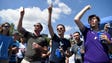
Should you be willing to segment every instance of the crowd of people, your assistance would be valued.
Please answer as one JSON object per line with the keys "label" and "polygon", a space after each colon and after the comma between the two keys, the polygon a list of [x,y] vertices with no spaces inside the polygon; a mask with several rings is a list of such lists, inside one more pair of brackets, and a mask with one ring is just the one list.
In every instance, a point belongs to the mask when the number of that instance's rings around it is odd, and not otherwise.
{"label": "crowd of people", "polygon": [[57,34],[54,32],[51,20],[52,16],[52,11],[53,5],[50,5],[48,8],[48,30],[51,37],[52,38],[47,38],[49,37],[44,34],[40,34],[43,29],[43,27],[41,23],[35,23],[34,26],[34,32],[31,33],[24,28],[23,27],[23,20],[25,12],[25,9],[24,9],[20,12],[20,16],[17,27],[17,31],[14,31],[11,35],[10,31],[11,25],[7,22],[0,25],[0,63],[112,63],[112,38],[108,32],[109,30],[109,25],[107,24],[105,24],[104,29],[100,29],[100,18],[96,15],[90,15],[88,18],[88,22],[90,26],[90,28],[86,27],[83,23],[85,22],[81,21],[82,16],[86,13],[86,11],[90,9],[92,7],[89,5],[85,6],[74,18],[74,22],[76,23],[79,28],[80,31],[76,31],[71,35],[69,39],[68,39],[64,37],[66,30],[64,25],[62,24],[58,24],[56,28],[57,30]]}

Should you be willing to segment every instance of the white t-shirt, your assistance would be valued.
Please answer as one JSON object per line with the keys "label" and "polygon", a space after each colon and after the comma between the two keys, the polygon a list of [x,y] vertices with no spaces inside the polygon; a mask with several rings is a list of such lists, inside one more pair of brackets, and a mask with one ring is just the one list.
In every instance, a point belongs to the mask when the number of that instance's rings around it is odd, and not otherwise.
{"label": "white t-shirt", "polygon": [[23,43],[19,43],[19,50],[17,54],[18,59],[19,58],[23,58],[22,50],[23,51],[27,50],[26,49],[26,43],[22,44]]}

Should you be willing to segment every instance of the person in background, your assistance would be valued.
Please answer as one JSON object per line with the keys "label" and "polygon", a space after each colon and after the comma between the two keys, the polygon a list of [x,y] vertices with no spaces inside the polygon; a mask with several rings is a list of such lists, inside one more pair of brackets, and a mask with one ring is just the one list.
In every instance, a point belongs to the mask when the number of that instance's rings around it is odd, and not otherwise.
{"label": "person in background", "polygon": [[98,16],[94,15],[90,15],[88,19],[88,23],[90,24],[90,28],[88,28],[85,26],[84,25],[81,20],[82,17],[85,12],[91,8],[91,7],[92,6],[88,5],[86,6],[75,16],[74,21],[77,25],[82,33],[84,37],[84,44],[85,50],[84,59],[84,63],[109,63],[109,58],[107,53],[108,51],[107,44],[110,44],[111,43],[110,39],[110,35],[107,33],[102,33],[99,28],[100,22],[100,18]]}
{"label": "person in background", "polygon": [[[110,34],[110,35],[112,34],[108,32],[111,32],[112,30],[111,26],[110,28],[110,23],[106,23],[104,26],[104,28],[105,32],[106,32]],[[110,44],[108,44],[109,51],[108,52],[109,57],[110,61],[110,63],[112,63],[112,43]],[[112,41],[112,35],[111,37],[111,43]]]}
{"label": "person in background", "polygon": [[44,57],[46,54],[46,50],[47,49],[43,48],[48,46],[46,38],[46,36],[42,34],[40,34],[43,28],[44,27],[40,24],[42,23],[38,23],[34,24],[34,33],[32,33],[28,31],[26,31],[23,27],[22,23],[25,11],[24,12],[24,8],[20,13],[20,17],[17,29],[18,29],[19,32],[25,37],[27,41],[26,40],[27,44],[25,55],[25,56],[21,63],[41,63],[42,57]]}
{"label": "person in background", "polygon": [[0,38],[0,63],[9,63],[8,58],[9,60],[8,52],[12,52],[11,51],[12,46],[11,46],[13,43],[13,39],[10,35],[10,24],[7,22],[6,22],[1,25]]}
{"label": "person in background", "polygon": [[26,49],[26,45],[27,46],[25,37],[21,36],[20,35],[20,40],[18,53],[16,54],[17,56],[17,63],[21,63],[21,62],[24,57]]}
{"label": "person in background", "polygon": [[71,53],[74,54],[75,54],[74,60],[75,58],[75,63],[83,63],[84,59],[83,61],[84,53],[84,46],[83,42],[80,38],[81,34],[80,36],[80,32],[74,32],[73,35],[73,39],[75,42],[75,43],[71,48]]}
{"label": "person in background", "polygon": [[17,58],[16,53],[17,53],[19,48],[19,44],[20,34],[16,31],[13,32],[13,37],[12,35],[13,39],[12,50],[10,55],[9,56],[9,63],[17,63]]}
{"label": "person in background", "polygon": [[58,35],[55,34],[53,28],[51,24],[51,20],[52,10],[52,4],[48,9],[49,14],[48,21],[48,27],[49,31],[52,41],[52,47],[51,54],[49,59],[50,63],[65,63],[66,58],[65,60],[66,56],[65,52],[67,51],[67,50],[71,45],[70,46],[70,41],[65,38],[64,39],[65,27],[63,24],[59,24],[57,25],[57,29]]}

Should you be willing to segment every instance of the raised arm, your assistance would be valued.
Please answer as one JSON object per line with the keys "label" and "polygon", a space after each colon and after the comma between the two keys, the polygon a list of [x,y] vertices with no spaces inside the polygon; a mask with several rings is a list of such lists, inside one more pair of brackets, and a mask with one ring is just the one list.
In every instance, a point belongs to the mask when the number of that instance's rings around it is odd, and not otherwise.
{"label": "raised arm", "polygon": [[25,11],[24,12],[24,7],[23,9],[20,13],[20,17],[17,28],[19,32],[22,32],[23,29],[22,24],[23,19]]}
{"label": "raised arm", "polygon": [[77,25],[78,26],[80,30],[85,30],[85,28],[83,24],[80,20],[86,11],[90,9],[91,7],[92,6],[88,5],[86,6],[75,16],[74,20]]}
{"label": "raised arm", "polygon": [[51,22],[52,10],[52,4],[48,9],[49,16],[48,14],[49,18],[48,16],[48,27],[51,37],[51,39],[54,35],[53,27],[52,26]]}

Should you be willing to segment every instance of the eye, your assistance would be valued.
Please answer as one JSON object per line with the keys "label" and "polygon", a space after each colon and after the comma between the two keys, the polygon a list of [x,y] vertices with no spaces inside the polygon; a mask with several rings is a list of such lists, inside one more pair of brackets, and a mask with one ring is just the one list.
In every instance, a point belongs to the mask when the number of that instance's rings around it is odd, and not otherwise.
{"label": "eye", "polygon": [[34,25],[35,27],[39,27],[41,25]]}
{"label": "eye", "polygon": [[63,28],[57,28],[57,30],[63,30]]}

